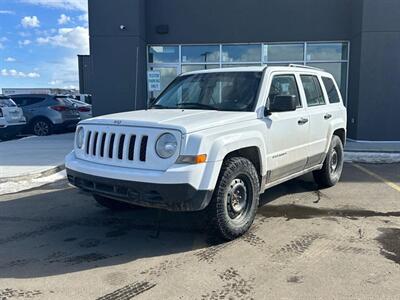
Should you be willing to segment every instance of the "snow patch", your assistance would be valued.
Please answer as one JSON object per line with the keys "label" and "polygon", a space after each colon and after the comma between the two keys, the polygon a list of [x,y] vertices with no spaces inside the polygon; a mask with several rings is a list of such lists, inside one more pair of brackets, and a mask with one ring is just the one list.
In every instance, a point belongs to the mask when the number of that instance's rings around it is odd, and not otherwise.
{"label": "snow patch", "polygon": [[2,183],[0,183],[0,195],[15,193],[34,188],[40,187],[44,185],[52,183],[66,178],[66,172],[64,169],[63,171],[53,174],[49,176],[18,181],[9,181]]}

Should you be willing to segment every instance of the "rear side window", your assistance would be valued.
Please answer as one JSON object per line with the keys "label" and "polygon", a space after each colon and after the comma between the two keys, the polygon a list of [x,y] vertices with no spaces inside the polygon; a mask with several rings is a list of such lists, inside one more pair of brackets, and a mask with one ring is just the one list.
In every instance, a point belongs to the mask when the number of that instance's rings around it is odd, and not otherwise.
{"label": "rear side window", "polygon": [[11,99],[7,98],[0,98],[0,107],[15,107],[16,105]]}
{"label": "rear side window", "polygon": [[26,98],[27,102],[26,106],[27,105],[31,105],[39,103],[45,100],[45,98],[31,97],[33,98]]}
{"label": "rear side window", "polygon": [[297,83],[296,84],[296,79],[294,75],[277,75],[273,77],[269,94],[269,98],[270,102],[271,102],[275,101],[275,97],[278,96],[288,96],[295,95],[297,100],[297,106],[298,108],[302,106],[300,100]]}
{"label": "rear side window", "polygon": [[24,98],[14,98],[14,102],[19,106],[22,107],[27,105],[26,103],[26,99]]}
{"label": "rear side window", "polygon": [[321,87],[319,81],[317,77],[312,75],[300,75],[301,79],[304,89],[308,106],[314,106],[321,105],[325,104],[325,102]]}
{"label": "rear side window", "polygon": [[340,101],[339,93],[332,79],[327,77],[322,77],[322,80],[326,90],[328,97],[330,103],[339,103]]}

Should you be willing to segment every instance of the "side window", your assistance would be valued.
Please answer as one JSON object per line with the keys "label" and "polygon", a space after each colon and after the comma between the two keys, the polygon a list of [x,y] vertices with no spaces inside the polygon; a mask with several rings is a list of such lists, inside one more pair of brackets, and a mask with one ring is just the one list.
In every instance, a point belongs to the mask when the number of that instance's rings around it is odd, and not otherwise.
{"label": "side window", "polygon": [[26,106],[27,105],[26,100],[26,98],[13,98],[14,102],[20,107]]}
{"label": "side window", "polygon": [[26,102],[25,106],[34,105],[34,104],[42,102],[44,99],[45,98],[32,97],[24,99],[26,100]]}
{"label": "side window", "polygon": [[286,96],[295,95],[297,100],[297,106],[298,108],[302,106],[300,100],[300,98],[295,76],[291,74],[289,75],[276,75],[273,77],[270,89],[269,96],[269,100],[271,103],[275,101],[275,97],[278,96]]}
{"label": "side window", "polygon": [[314,106],[321,105],[325,104],[324,96],[323,95],[322,90],[317,77],[313,75],[300,75],[301,79],[304,89],[308,106]]}
{"label": "side window", "polygon": [[340,99],[338,91],[332,79],[327,77],[322,77],[322,80],[325,87],[326,91],[328,95],[329,101],[331,103],[339,103],[340,101]]}

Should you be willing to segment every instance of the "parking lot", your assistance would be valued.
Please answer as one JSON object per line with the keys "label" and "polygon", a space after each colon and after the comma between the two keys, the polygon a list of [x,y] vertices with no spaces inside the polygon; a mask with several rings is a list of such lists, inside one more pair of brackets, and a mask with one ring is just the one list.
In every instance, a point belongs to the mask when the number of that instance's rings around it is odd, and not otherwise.
{"label": "parking lot", "polygon": [[204,229],[204,215],[196,213],[185,214],[165,212],[152,209],[143,209],[121,212],[111,212],[97,205],[90,196],[69,186],[65,180],[37,189],[15,194],[0,196],[0,299],[129,299],[133,297],[140,299],[376,299],[399,299],[400,288],[400,164],[382,165],[346,164],[341,182],[334,188],[319,191],[309,176],[294,180],[267,191],[262,197],[262,205],[252,229],[246,236],[232,242],[221,243],[208,236]]}

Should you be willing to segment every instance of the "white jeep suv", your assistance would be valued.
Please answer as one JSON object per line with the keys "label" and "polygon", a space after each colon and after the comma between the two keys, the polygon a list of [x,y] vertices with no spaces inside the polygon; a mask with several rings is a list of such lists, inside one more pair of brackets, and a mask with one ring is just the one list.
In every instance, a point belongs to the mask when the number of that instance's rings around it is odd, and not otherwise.
{"label": "white jeep suv", "polygon": [[236,238],[246,232],[254,220],[259,202],[259,195],[270,187],[312,171],[316,182],[323,187],[330,187],[337,183],[341,175],[343,164],[343,148],[346,138],[346,111],[340,93],[332,75],[322,70],[301,66],[291,65],[287,67],[245,67],[199,71],[182,74],[176,78],[146,110],[121,113],[98,117],[80,122],[77,129],[74,149],[66,158],[66,168],[70,183],[91,193],[100,204],[115,209],[131,206],[142,206],[159,208],[174,211],[197,211],[206,209],[213,229],[222,237],[228,240]]}

